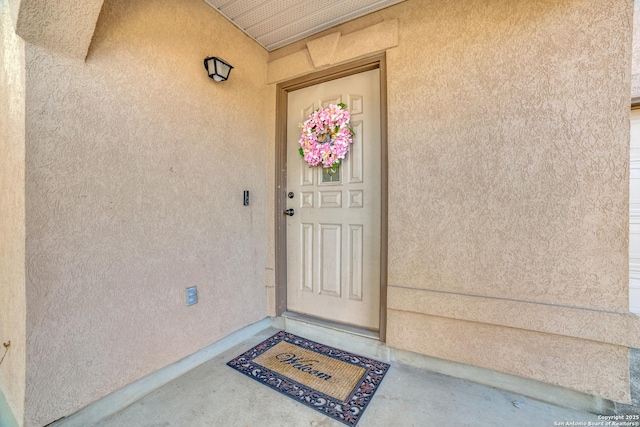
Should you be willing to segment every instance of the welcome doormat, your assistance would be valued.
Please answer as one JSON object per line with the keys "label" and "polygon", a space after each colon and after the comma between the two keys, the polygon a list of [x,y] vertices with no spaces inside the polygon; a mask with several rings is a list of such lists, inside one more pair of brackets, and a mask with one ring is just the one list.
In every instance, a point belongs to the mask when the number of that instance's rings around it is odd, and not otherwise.
{"label": "welcome doormat", "polygon": [[355,426],[373,396],[389,367],[388,364],[321,344],[281,331],[239,356],[228,362],[227,365],[248,376],[298,401],[350,426]]}

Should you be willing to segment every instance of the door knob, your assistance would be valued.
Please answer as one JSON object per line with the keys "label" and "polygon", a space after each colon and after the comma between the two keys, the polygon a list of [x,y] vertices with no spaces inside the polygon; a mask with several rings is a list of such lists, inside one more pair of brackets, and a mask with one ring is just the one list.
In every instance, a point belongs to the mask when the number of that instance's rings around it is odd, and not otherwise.
{"label": "door knob", "polygon": [[292,216],[294,215],[294,209],[291,208],[284,211],[284,213],[285,215]]}
{"label": "door knob", "polygon": [[294,194],[293,192],[289,192],[287,196],[291,199],[294,198]]}

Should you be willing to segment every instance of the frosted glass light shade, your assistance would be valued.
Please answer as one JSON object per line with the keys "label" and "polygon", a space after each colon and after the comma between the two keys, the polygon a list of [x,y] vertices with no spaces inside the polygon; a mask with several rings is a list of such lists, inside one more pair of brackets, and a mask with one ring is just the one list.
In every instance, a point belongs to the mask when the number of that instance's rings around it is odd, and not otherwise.
{"label": "frosted glass light shade", "polygon": [[221,82],[227,80],[229,76],[231,71],[234,67],[229,64],[225,61],[220,58],[216,57],[209,57],[204,59],[204,64],[210,78],[214,79],[216,81]]}

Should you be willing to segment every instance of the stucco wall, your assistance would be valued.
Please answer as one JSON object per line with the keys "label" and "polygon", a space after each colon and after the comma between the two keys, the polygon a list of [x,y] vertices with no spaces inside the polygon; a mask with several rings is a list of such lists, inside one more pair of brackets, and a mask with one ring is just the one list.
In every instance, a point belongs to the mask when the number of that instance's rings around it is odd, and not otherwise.
{"label": "stucco wall", "polygon": [[628,312],[628,126],[632,3],[628,1],[575,0],[563,2],[536,1],[490,2],[478,8],[474,2],[432,2],[429,8],[408,1],[397,12],[401,22],[399,47],[389,52],[389,157],[390,178],[389,271],[390,299],[407,287],[444,297],[444,307],[455,307],[457,294],[509,300],[516,307],[520,301],[538,303],[549,324],[560,325],[554,336],[521,331],[514,337],[508,316],[500,327],[474,323],[470,319],[434,318],[427,313],[402,313],[411,301],[400,298],[389,314],[389,345],[536,379],[616,400],[629,400],[627,348],[587,340],[578,344],[569,332],[569,309],[565,315],[549,313],[551,304],[620,313]]}
{"label": "stucco wall", "polygon": [[[0,211],[0,343],[11,342],[7,353],[0,367],[0,387],[16,418],[21,419],[24,411],[25,381],[25,269],[24,256],[25,252],[24,193],[25,178],[24,75],[24,44],[14,33],[7,1],[0,3]],[[5,352],[5,348],[0,345],[0,359]],[[0,416],[0,424],[5,417]]]}
{"label": "stucco wall", "polygon": [[[390,346],[540,380],[619,401],[629,401],[628,345],[637,345],[637,318],[628,314],[628,172],[629,106],[633,1],[629,0],[511,1],[409,1],[319,34],[313,40],[338,30],[344,36],[385,21],[398,20],[398,47],[387,50],[389,161],[389,309],[387,342]],[[272,53],[269,59],[281,69],[286,59],[305,49],[306,40]],[[576,328],[576,319],[583,319],[594,328]],[[631,326],[615,332],[619,320]],[[481,315],[476,305],[489,310],[490,316]]]}
{"label": "stucco wall", "polygon": [[[536,1],[490,2],[479,8],[472,2],[433,2],[430,8],[420,7],[418,2],[408,2],[397,11],[402,21],[399,48],[389,52],[389,152],[390,178],[389,271],[390,297],[402,287],[445,294],[453,306],[457,294],[539,303],[540,312],[554,305],[622,313],[628,312],[628,132],[632,1],[622,0],[603,3],[596,0],[575,0],[563,2]],[[569,349],[577,348],[572,338],[562,337],[562,327],[555,338],[521,333],[529,340],[513,340],[505,327],[462,349],[452,343],[466,340],[478,326],[442,318],[438,336],[421,334],[434,320],[425,312],[412,317],[396,313],[409,303],[400,301],[388,318],[390,331],[407,330],[409,335],[389,334],[389,344],[443,358],[479,365],[562,385],[615,400],[628,400],[628,364],[626,347],[584,342],[584,362],[573,358]],[[568,322],[562,315],[548,315],[548,323],[562,326]],[[441,343],[439,349],[429,344],[429,337]],[[423,339],[409,340],[412,331]],[[587,358],[589,349],[600,357]],[[506,343],[512,354],[502,351]]]}
{"label": "stucco wall", "polygon": [[[266,238],[265,224],[267,148],[273,137],[273,92],[266,84],[266,52],[200,0],[151,0],[147,1],[107,0],[103,7],[86,62],[70,59],[29,43],[26,49],[26,147],[27,167],[26,190],[27,341],[26,426],[41,426],[68,414],[143,376],[191,354],[230,333],[266,316],[264,277]],[[209,55],[221,56],[235,66],[229,81],[220,85],[207,77],[202,60]],[[185,287],[197,285],[200,299],[196,306],[186,307]],[[244,189],[251,191],[251,206],[241,205]]]}

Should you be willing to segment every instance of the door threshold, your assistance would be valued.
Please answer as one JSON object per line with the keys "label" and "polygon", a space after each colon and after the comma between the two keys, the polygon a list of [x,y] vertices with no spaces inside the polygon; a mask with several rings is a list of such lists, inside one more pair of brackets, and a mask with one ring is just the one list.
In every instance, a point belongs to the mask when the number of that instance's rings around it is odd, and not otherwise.
{"label": "door threshold", "polygon": [[293,312],[287,311],[282,314],[282,317],[322,327],[343,332],[362,337],[376,340],[380,339],[379,331],[372,330],[361,327],[350,325],[324,319],[318,318],[312,316]]}

